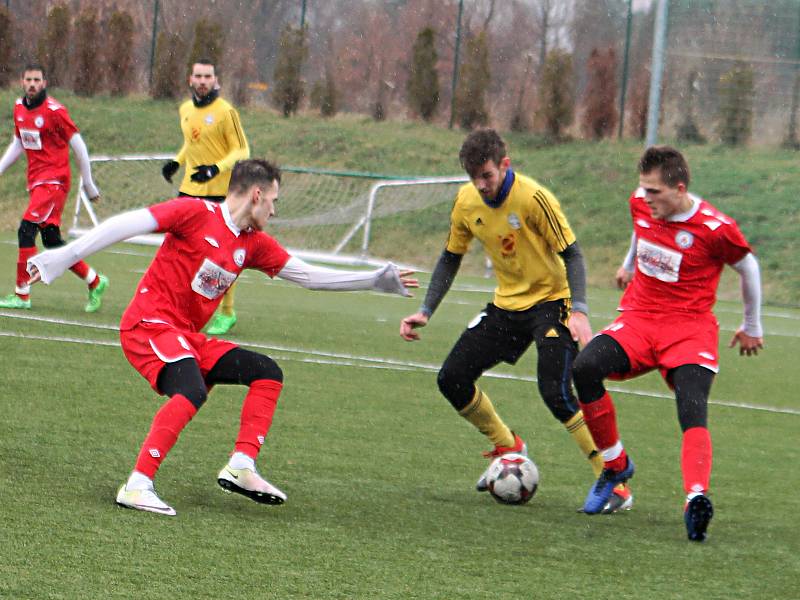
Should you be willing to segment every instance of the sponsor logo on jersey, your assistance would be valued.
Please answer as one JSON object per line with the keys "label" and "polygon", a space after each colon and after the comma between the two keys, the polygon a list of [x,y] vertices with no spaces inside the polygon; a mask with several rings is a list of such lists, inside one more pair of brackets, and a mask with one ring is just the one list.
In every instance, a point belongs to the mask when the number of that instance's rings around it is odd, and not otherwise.
{"label": "sponsor logo on jersey", "polygon": [[241,268],[244,263],[246,254],[244,249],[239,248],[235,250],[233,254],[233,258],[234,262],[237,266]]}
{"label": "sponsor logo on jersey", "polygon": [[191,286],[192,290],[204,297],[208,299],[213,300],[224,294],[236,279],[237,275],[223,268],[206,258],[194,276]]}
{"label": "sponsor logo on jersey", "polygon": [[42,116],[38,115],[34,120],[34,123],[37,128],[41,128],[44,124],[44,120]]}
{"label": "sponsor logo on jersey", "polygon": [[513,229],[517,230],[521,228],[521,224],[519,218],[516,214],[512,213],[508,215],[508,222],[512,228]]}
{"label": "sponsor logo on jersey", "polygon": [[639,269],[643,274],[657,279],[664,282],[677,282],[679,278],[680,265],[683,257],[682,253],[676,251],[642,239],[637,239],[637,265]]}
{"label": "sponsor logo on jersey", "polygon": [[675,235],[675,241],[678,246],[683,249],[687,249],[691,247],[693,243],[694,236],[689,232],[681,230]]}
{"label": "sponsor logo on jersey", "polygon": [[500,240],[501,252],[504,257],[512,256],[515,252],[516,241],[515,240],[515,236],[513,232],[512,232],[504,236],[501,236]]}
{"label": "sponsor logo on jersey", "polygon": [[42,150],[42,145],[41,135],[38,130],[24,129],[19,129],[20,136],[20,140],[24,149],[29,150]]}

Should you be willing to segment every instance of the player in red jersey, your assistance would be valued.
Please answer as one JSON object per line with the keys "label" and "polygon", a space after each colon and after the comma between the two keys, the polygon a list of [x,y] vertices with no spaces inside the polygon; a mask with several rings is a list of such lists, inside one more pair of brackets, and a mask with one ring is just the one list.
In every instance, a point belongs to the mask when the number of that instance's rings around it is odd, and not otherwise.
{"label": "player in red jersey", "polygon": [[675,393],[678,417],[682,432],[681,467],[686,498],[684,519],[690,541],[703,541],[714,510],[708,497],[712,460],[712,444],[707,425],[707,400],[714,377],[718,370],[718,324],[712,310],[723,265],[731,265],[741,276],[745,320],[730,341],[730,348],[738,344],[742,355],[754,355],[763,345],[760,311],[760,277],[758,263],[735,221],[704,200],[689,193],[689,168],[681,152],[665,145],[648,148],[639,161],[639,187],[629,199],[634,231],[630,251],[616,278],[620,287],[625,289],[619,308],[622,314],[599,334],[578,354],[572,373],[586,422],[604,459],[604,471],[589,492],[583,510],[588,514],[599,513],[616,485],[633,476],[634,466],[619,438],[613,401],[603,385],[604,378],[630,378],[657,368]]}
{"label": "player in red jersey", "polygon": [[169,398],[156,414],[138,456],[133,473],[118,491],[117,502],[122,506],[174,516],[175,511],[158,497],[152,483],[157,470],[185,427],[205,401],[209,390],[216,384],[240,384],[250,387],[242,407],[239,433],[230,459],[218,475],[218,482],[225,490],[240,493],[258,502],[268,504],[282,504],[287,496],[260,476],[254,463],[269,429],[283,382],[282,371],[271,358],[199,333],[243,269],[258,269],[271,277],[278,276],[308,288],[332,290],[357,290],[372,289],[409,296],[407,288],[419,286],[410,271],[400,271],[390,263],[375,271],[347,271],[312,266],[289,254],[278,242],[262,231],[273,214],[281,177],[279,169],[267,161],[255,159],[238,162],[233,169],[227,196],[223,204],[183,197],[111,218],[78,240],[56,250],[45,252],[30,259],[31,282],[50,282],[62,274],[69,264],[116,242],[144,233],[163,232],[167,236],[141,281],[120,323],[120,342],[126,358],[157,392]]}
{"label": "player in red jersey", "polygon": [[[47,96],[44,72],[41,66],[33,64],[25,67],[22,77],[23,96],[16,101],[13,113],[14,135],[11,143],[0,161],[0,175],[25,152],[28,160],[27,183],[30,199],[28,207],[22,218],[18,232],[19,245],[15,293],[0,299],[0,308],[31,309],[31,303],[26,266],[29,258],[36,254],[36,235],[40,232],[44,248],[54,248],[64,245],[60,230],[61,216],[70,187],[69,148],[72,148],[81,171],[84,191],[93,202],[101,197],[93,182],[87,148],[78,130],[65,107],[54,99]],[[77,276],[86,281],[89,291],[85,312],[95,312],[100,308],[103,295],[108,285],[108,278],[97,273],[82,260],[69,267]]]}

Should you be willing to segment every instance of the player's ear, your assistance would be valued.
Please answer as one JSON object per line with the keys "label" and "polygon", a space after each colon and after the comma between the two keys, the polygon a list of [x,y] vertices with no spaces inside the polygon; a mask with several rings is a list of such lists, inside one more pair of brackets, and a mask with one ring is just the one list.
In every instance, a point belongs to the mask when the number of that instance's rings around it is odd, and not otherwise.
{"label": "player's ear", "polygon": [[503,158],[502,158],[498,166],[502,169],[507,169],[509,168],[511,163],[510,159],[511,158],[507,156]]}

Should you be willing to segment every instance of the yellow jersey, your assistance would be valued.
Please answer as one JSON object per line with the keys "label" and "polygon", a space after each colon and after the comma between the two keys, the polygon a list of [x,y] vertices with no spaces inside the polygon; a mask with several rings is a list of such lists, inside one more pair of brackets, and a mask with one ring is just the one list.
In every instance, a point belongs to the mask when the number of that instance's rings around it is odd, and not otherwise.
{"label": "yellow jersey", "polygon": [[[206,106],[196,107],[191,99],[182,104],[179,110],[181,128],[184,138],[184,143],[175,160],[186,168],[179,191],[194,196],[226,196],[232,169],[237,161],[249,158],[250,154],[248,143],[243,131],[238,113],[234,107],[222,98],[218,98]],[[216,165],[219,169],[219,174],[207,182],[201,183],[191,181],[190,177],[199,165]]]}
{"label": "yellow jersey", "polygon": [[466,253],[473,238],[480,240],[493,266],[498,284],[495,290],[494,304],[500,308],[511,311],[521,311],[543,302],[571,298],[564,264],[558,253],[574,242],[576,238],[554,195],[531,178],[514,173],[515,179],[504,202],[495,209],[485,204],[474,184],[468,183],[459,189],[451,215],[450,232],[446,248],[450,252],[462,255]]}

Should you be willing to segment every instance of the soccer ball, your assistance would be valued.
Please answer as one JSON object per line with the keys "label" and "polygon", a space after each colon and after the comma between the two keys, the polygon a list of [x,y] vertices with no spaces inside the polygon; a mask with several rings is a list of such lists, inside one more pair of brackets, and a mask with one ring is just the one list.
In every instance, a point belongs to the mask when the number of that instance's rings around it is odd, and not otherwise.
{"label": "soccer ball", "polygon": [[487,473],[487,483],[489,492],[499,502],[505,504],[523,504],[529,501],[535,494],[539,484],[539,473],[537,467],[531,459],[521,454],[511,453],[496,458],[491,464]]}

